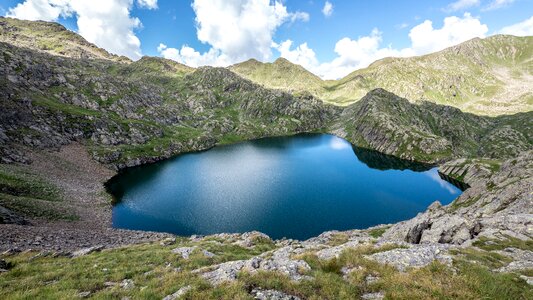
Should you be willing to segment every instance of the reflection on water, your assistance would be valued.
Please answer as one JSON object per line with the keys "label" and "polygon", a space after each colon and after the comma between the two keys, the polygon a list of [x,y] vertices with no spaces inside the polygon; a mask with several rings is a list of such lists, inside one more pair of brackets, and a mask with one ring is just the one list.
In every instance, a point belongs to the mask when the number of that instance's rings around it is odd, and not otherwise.
{"label": "reflection on water", "polygon": [[460,190],[442,179],[434,167],[401,160],[372,151],[354,147],[344,140],[330,135],[307,134],[288,137],[270,138],[213,148],[207,151],[182,155],[159,163],[128,169],[109,181],[108,188],[118,200],[113,209],[113,227],[121,228],[162,231],[185,235],[258,230],[276,238],[285,237],[303,239],[318,235],[324,231],[363,228],[378,224],[395,222],[411,218],[437,200],[446,205],[460,194]]}
{"label": "reflection on water", "polygon": [[421,172],[429,170],[433,167],[432,165],[401,159],[394,156],[389,155],[381,153],[377,151],[353,146],[353,151],[359,160],[365,164],[370,168],[381,170],[410,170],[418,172]]}

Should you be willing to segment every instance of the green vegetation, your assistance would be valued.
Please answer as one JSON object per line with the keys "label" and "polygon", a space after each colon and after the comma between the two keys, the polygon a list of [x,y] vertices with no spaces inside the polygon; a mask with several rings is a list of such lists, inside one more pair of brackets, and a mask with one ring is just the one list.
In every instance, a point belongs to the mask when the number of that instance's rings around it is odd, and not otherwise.
{"label": "green vegetation", "polygon": [[68,212],[63,206],[63,197],[60,191],[57,187],[38,176],[28,171],[26,167],[20,166],[8,165],[0,164],[0,205],[13,211],[19,214],[33,218],[39,218],[49,220],[66,220],[70,221],[77,220],[78,217]]}
{"label": "green vegetation", "polygon": [[17,196],[40,199],[48,201],[61,201],[60,191],[53,185],[47,182],[43,179],[27,171],[22,167],[11,165],[0,165],[0,193],[8,193]]}
{"label": "green vegetation", "polygon": [[487,251],[499,250],[503,250],[506,248],[515,248],[529,251],[533,251],[533,240],[529,239],[530,240],[523,240],[510,236],[506,235],[503,239],[489,239],[485,237],[481,237],[472,244],[479,248],[483,249]]}
{"label": "green vegetation", "polygon": [[390,227],[391,226],[384,226],[386,227],[376,228],[369,231],[369,235],[375,238],[378,238],[382,236]]}
{"label": "green vegetation", "polygon": [[[307,299],[353,299],[370,292],[384,292],[387,299],[527,299],[533,289],[515,274],[503,274],[490,271],[486,266],[497,266],[502,258],[492,254],[480,254],[478,250],[467,249],[459,253],[452,267],[436,262],[419,269],[411,269],[403,273],[390,266],[380,264],[364,257],[369,254],[392,249],[398,246],[390,245],[379,248],[364,246],[344,251],[338,259],[322,261],[312,254],[305,254],[300,257],[311,265],[310,279],[297,282],[276,272],[239,273],[237,281],[214,287],[192,271],[200,267],[213,265],[230,260],[246,259],[273,249],[271,242],[260,244],[253,249],[248,249],[215,240],[204,240],[200,242],[191,242],[186,239],[180,239],[173,245],[148,244],[103,251],[76,258],[56,257],[28,252],[4,258],[14,265],[10,271],[0,275],[0,298],[21,299],[37,298],[42,299],[75,298],[82,292],[89,292],[92,299],[103,299],[129,297],[136,299],[147,299],[162,298],[186,286],[192,286],[185,296],[186,299],[251,299],[249,292],[252,288],[273,289]],[[204,257],[199,251],[194,252],[187,261],[170,250],[181,246],[197,246],[217,255],[211,258]],[[133,281],[133,286],[128,290],[119,285],[126,279]],[[346,277],[340,270],[344,268],[351,270]],[[374,281],[367,281],[368,276],[374,276]]]}

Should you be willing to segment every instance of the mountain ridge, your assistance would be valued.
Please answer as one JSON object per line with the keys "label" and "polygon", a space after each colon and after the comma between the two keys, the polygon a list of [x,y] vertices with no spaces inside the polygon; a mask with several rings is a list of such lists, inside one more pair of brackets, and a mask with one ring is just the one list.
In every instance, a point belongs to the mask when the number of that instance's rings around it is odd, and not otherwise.
{"label": "mountain ridge", "polygon": [[[372,63],[369,67],[357,70],[338,80],[309,80],[306,85],[302,85],[297,91],[307,91],[329,103],[340,105],[346,105],[356,101],[373,88],[385,88],[400,96],[414,100],[424,99],[435,103],[452,105],[468,112],[490,115],[511,114],[517,112],[533,110],[533,87],[531,83],[533,76],[531,55],[533,55],[533,37],[517,37],[506,35],[496,35],[484,39],[476,38],[434,53],[414,57],[400,58],[388,57]],[[312,73],[299,66],[294,65],[291,72],[278,72],[282,75],[291,74],[285,77],[273,76],[264,70],[266,65],[255,64],[256,70],[249,68],[242,68],[237,64],[229,68],[247,78],[268,87],[292,90],[294,86],[283,82],[289,82],[296,72],[301,77],[312,76]]]}

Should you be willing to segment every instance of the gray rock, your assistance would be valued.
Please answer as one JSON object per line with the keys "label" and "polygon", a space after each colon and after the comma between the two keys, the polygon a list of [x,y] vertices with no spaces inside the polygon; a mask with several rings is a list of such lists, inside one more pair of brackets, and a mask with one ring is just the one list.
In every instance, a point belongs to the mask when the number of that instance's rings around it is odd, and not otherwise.
{"label": "gray rock", "polygon": [[86,291],[78,293],[78,297],[81,298],[86,298],[90,296],[91,294],[91,292],[89,291]]}
{"label": "gray rock", "polygon": [[365,238],[359,239],[342,244],[341,245],[328,248],[318,251],[316,254],[318,258],[324,260],[328,260],[334,258],[338,258],[342,252],[349,248],[355,248],[364,244],[367,244],[373,238],[367,237]]}
{"label": "gray rock", "polygon": [[120,287],[126,290],[130,290],[134,288],[135,286],[135,284],[133,280],[131,279],[125,279],[120,283]]}
{"label": "gray rock", "polygon": [[170,237],[163,239],[160,243],[161,246],[167,246],[172,245],[176,243],[176,238]]}
{"label": "gray rock", "polygon": [[100,251],[105,247],[103,246],[94,246],[92,247],[84,248],[73,252],[71,253],[71,257],[74,258],[87,255],[91,253]]}
{"label": "gray rock", "polygon": [[232,261],[209,267],[195,270],[195,273],[201,273],[203,278],[204,278],[212,284],[217,285],[228,281],[232,281],[236,279],[239,272],[244,271],[252,273],[256,272],[260,270],[267,271],[279,272],[287,276],[291,279],[296,281],[309,278],[309,277],[303,274],[311,269],[309,265],[303,260],[295,260],[290,258],[293,249],[289,247],[285,247],[274,251],[271,255],[263,254],[264,255],[254,257],[248,260]]}
{"label": "gray rock", "polygon": [[361,298],[361,299],[368,300],[379,300],[384,299],[385,295],[383,292],[377,292],[373,293],[367,293],[362,295]]}
{"label": "gray rock", "polygon": [[192,289],[193,288],[189,285],[186,286],[181,288],[177,291],[174,293],[163,298],[163,300],[173,300],[178,299],[185,295],[188,291]]}
{"label": "gray rock", "polygon": [[253,289],[250,294],[255,298],[253,299],[264,300],[299,300],[302,299],[296,296],[290,295],[280,291],[274,290]]}
{"label": "gray rock", "polygon": [[365,257],[376,261],[383,264],[388,264],[397,268],[398,270],[403,271],[410,267],[422,267],[427,265],[436,260],[437,260],[443,263],[451,265],[452,261],[451,255],[446,253],[450,246],[442,245],[426,244],[428,245],[414,245],[407,249],[395,249],[383,252],[376,253]]}
{"label": "gray rock", "polygon": [[[176,248],[171,251],[172,253],[182,255],[180,256],[184,259],[189,259],[190,256],[195,250],[200,249],[196,246],[191,246],[193,247],[180,247]],[[202,249],[201,252],[204,256],[210,258],[215,256],[216,255],[206,250]]]}
{"label": "gray rock", "polygon": [[495,251],[498,253],[505,256],[509,257],[513,259],[509,264],[498,269],[497,271],[502,272],[512,272],[533,269],[533,251],[524,250],[513,248],[507,248],[502,251]]}

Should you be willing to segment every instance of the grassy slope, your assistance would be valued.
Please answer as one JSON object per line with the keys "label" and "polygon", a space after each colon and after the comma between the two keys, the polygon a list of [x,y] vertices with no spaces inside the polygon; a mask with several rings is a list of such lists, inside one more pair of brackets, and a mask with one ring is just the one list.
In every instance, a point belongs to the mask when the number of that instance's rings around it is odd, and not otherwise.
{"label": "grassy slope", "polygon": [[[332,81],[322,81],[300,66],[288,63],[280,64],[264,64],[257,62],[247,62],[230,67],[230,69],[247,78],[269,87],[300,91],[308,91],[329,103],[346,105],[357,101],[369,91],[376,88],[383,88],[408,99],[425,99],[436,103],[454,106],[466,111],[490,115],[509,114],[533,109],[533,88],[531,84],[533,73],[533,37],[519,37],[498,35],[483,39],[474,39],[439,52],[413,58],[388,58],[375,62],[367,68],[355,71],[340,80]],[[303,81],[295,84],[295,79]]]}
{"label": "grassy slope", "polygon": [[[236,282],[213,287],[192,271],[198,268],[232,260],[247,259],[275,248],[271,242],[265,241],[250,249],[230,244],[223,240],[216,242],[207,240],[192,242],[187,239],[179,239],[174,245],[164,246],[149,244],[104,251],[77,258],[54,257],[30,252],[3,257],[15,266],[8,272],[0,275],[0,297],[12,299],[28,299],[37,297],[41,299],[76,298],[79,292],[89,292],[94,299],[131,297],[135,299],[160,299],[190,284],[192,288],[184,297],[188,299],[252,299],[248,293],[252,288],[275,289],[306,299],[356,299],[365,293],[383,291],[389,299],[528,299],[533,289],[516,274],[503,274],[490,271],[509,262],[508,258],[493,252],[470,248],[456,251],[453,268],[436,262],[420,269],[411,269],[403,274],[392,267],[367,260],[364,255],[393,249],[397,246],[389,245],[378,248],[366,246],[345,250],[338,259],[320,260],[312,253],[300,255],[312,267],[308,274],[314,279],[295,282],[280,274],[272,272],[262,272],[254,274],[240,273]],[[188,260],[181,259],[169,250],[183,246],[198,246],[215,254],[214,258],[206,258],[198,251]],[[135,284],[130,290],[119,286],[124,279],[131,279]],[[357,268],[345,280],[341,272],[342,267]],[[369,275],[380,277],[376,282],[367,283],[365,279]]]}
{"label": "grassy slope", "polygon": [[128,63],[132,61],[123,56],[117,56],[109,53],[105,50],[97,47],[95,45],[88,42],[81,36],[73,32],[68,30],[60,24],[41,21],[30,22],[11,18],[0,17],[0,42],[10,42],[15,41],[20,46],[38,50],[52,54],[73,57],[78,57],[82,56],[88,58],[112,60],[119,62]]}

